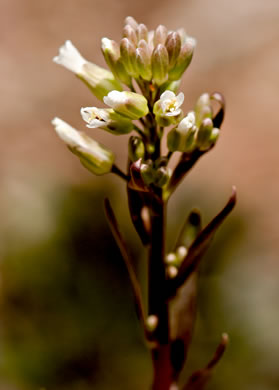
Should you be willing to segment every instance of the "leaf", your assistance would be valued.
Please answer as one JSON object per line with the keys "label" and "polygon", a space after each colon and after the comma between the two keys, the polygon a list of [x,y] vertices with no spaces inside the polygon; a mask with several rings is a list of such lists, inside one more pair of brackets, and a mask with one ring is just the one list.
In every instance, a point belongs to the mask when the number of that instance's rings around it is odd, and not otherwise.
{"label": "leaf", "polygon": [[210,379],[212,375],[213,370],[222,357],[225,351],[228,344],[229,339],[227,334],[225,332],[222,336],[222,337],[221,341],[217,348],[213,357],[204,369],[202,369],[193,373],[189,379],[187,383],[182,389],[183,390],[204,390]]}
{"label": "leaf", "polygon": [[[192,337],[196,316],[197,286],[197,274],[195,271],[189,278],[178,290],[175,297],[170,301],[170,327],[171,349],[171,361],[173,368],[174,375],[173,380],[176,382],[187,358],[187,353]],[[185,222],[182,228],[176,244],[176,249],[181,246],[189,248],[201,230],[201,216],[198,210],[192,210]]]}
{"label": "leaf", "polygon": [[126,244],[119,230],[117,221],[114,213],[110,204],[109,200],[106,198],[104,202],[105,210],[108,221],[113,235],[117,243],[125,263],[128,272],[132,287],[135,302],[136,310],[138,317],[144,325],[145,316],[143,302],[140,285],[138,281],[127,249]]}

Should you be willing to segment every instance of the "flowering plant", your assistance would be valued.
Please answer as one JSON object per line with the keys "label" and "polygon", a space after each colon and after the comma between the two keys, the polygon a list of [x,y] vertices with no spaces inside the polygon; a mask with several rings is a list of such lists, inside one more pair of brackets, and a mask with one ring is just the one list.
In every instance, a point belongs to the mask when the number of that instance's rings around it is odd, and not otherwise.
{"label": "flowering plant", "polygon": [[[187,35],[184,30],[172,31],[161,25],[154,31],[149,31],[144,24],[139,24],[131,17],[126,17],[121,44],[107,38],[102,39],[102,52],[110,70],[106,70],[84,59],[70,41],[66,41],[53,61],[75,73],[107,107],[103,108],[91,107],[81,108],[81,115],[89,128],[99,128],[116,135],[134,132],[129,139],[127,172],[121,171],[115,162],[114,153],[85,134],[75,129],[59,118],[55,118],[52,122],[58,135],[88,170],[99,176],[111,172],[122,178],[127,186],[128,205],[132,222],[144,246],[148,247],[148,304],[145,310],[141,288],[125,243],[109,200],[105,199],[105,211],[113,234],[118,244],[129,273],[135,300],[137,314],[142,325],[147,344],[150,349],[154,367],[153,390],[202,390],[206,385],[213,369],[223,354],[229,338],[224,333],[214,355],[206,367],[193,373],[183,387],[178,384],[179,376],[185,364],[195,322],[197,281],[200,262],[217,229],[234,207],[236,200],[235,190],[224,208],[203,229],[200,212],[194,209],[190,213],[172,250],[166,254],[165,244],[166,210],[169,199],[182,180],[199,159],[213,148],[218,139],[225,112],[224,97],[219,93],[204,93],[197,100],[195,107],[185,115],[182,110],[184,93],[177,93],[181,79],[191,61],[196,43],[195,39]],[[179,153],[179,158],[172,170],[169,163],[175,151]],[[168,151],[164,154],[161,144],[166,135]],[[213,108],[213,104],[219,106],[217,112]]]}

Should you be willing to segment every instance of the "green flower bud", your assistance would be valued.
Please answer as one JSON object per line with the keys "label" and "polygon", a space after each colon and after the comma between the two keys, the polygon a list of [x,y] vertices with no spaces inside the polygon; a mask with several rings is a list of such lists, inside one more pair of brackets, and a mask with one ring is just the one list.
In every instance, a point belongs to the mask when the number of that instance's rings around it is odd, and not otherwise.
{"label": "green flower bud", "polygon": [[54,118],[52,122],[59,137],[66,143],[69,148],[74,154],[78,156],[81,162],[88,170],[97,175],[102,175],[111,172],[112,167],[115,159],[114,155],[111,151],[88,136],[84,133],[78,131],[62,120],[58,118]]}
{"label": "green flower bud", "polygon": [[154,50],[152,54],[152,69],[153,79],[155,83],[159,86],[166,82],[168,78],[168,67],[169,63],[168,54],[166,47],[162,44],[159,44]]}
{"label": "green flower bud", "polygon": [[154,36],[154,47],[155,47],[160,44],[164,45],[165,44],[168,33],[168,31],[166,27],[162,25],[159,25],[155,31]]}
{"label": "green flower bud", "polygon": [[197,133],[196,144],[198,148],[202,151],[203,151],[207,150],[210,146],[210,139],[213,128],[213,123],[211,119],[209,118],[205,118],[202,122],[199,128]]}
{"label": "green flower bud", "polygon": [[185,42],[181,49],[181,50],[174,67],[170,70],[169,75],[169,80],[179,80],[182,76],[185,71],[190,64],[193,56],[194,49],[196,45],[196,42],[194,38],[187,37],[186,42]]}
{"label": "green flower bud", "polygon": [[123,38],[121,41],[120,45],[121,59],[125,68],[127,73],[133,77],[138,77],[138,74],[136,66],[136,49],[134,45],[130,42],[128,38]]}
{"label": "green flower bud", "polygon": [[196,123],[197,127],[199,127],[204,119],[207,118],[212,118],[212,111],[210,95],[207,93],[203,93],[198,99],[195,106]]}
{"label": "green flower bud", "polygon": [[154,178],[155,174],[152,160],[147,160],[146,162],[141,165],[141,175],[146,185],[148,186],[154,182]]}
{"label": "green flower bud", "polygon": [[130,25],[126,25],[123,30],[123,38],[127,38],[130,42],[136,46],[137,46],[138,40],[136,32]]}
{"label": "green flower bud", "polygon": [[136,60],[137,70],[140,76],[145,80],[150,81],[152,78],[151,62],[151,58],[148,52],[148,48],[145,49],[142,47],[136,49]]}
{"label": "green flower bud", "polygon": [[144,158],[145,152],[145,147],[143,142],[141,138],[137,136],[133,136],[129,138],[128,151],[129,157],[132,162],[134,162],[142,158]]}
{"label": "green flower bud", "polygon": [[81,115],[84,120],[87,124],[87,127],[92,128],[100,128],[105,130],[115,135],[126,134],[133,130],[134,126],[130,119],[128,119],[118,114],[112,109],[99,109],[95,107],[86,107],[81,109]]}
{"label": "green flower bud", "polygon": [[194,112],[189,112],[187,116],[180,122],[178,126],[170,131],[167,138],[167,143],[169,151],[191,152],[195,147],[195,138],[197,130],[195,123],[195,116]]}
{"label": "green flower bud", "polygon": [[180,84],[181,84],[181,80],[178,80],[174,81],[168,81],[162,85],[161,85],[160,89],[161,95],[164,91],[168,90],[174,92],[176,94],[178,92]]}
{"label": "green flower bud", "polygon": [[211,146],[215,144],[217,141],[219,137],[220,133],[220,129],[216,128],[213,128],[212,133],[211,131],[210,141],[209,139]]}
{"label": "green flower bud", "polygon": [[130,86],[131,80],[130,76],[127,73],[124,66],[121,61],[120,56],[120,48],[118,44],[114,41],[107,38],[102,38],[102,46],[101,46],[104,57],[107,64],[116,78],[117,78],[125,84]]}
{"label": "green flower bud", "polygon": [[167,37],[165,45],[168,52],[169,58],[169,69],[172,69],[176,63],[177,60],[181,50],[181,40],[180,35],[176,32],[170,32]]}
{"label": "green flower bud", "polygon": [[148,39],[148,31],[147,27],[143,24],[139,24],[136,30],[136,34],[137,34],[138,41],[143,40],[147,41]]}
{"label": "green flower bud", "polygon": [[164,187],[169,181],[171,174],[171,169],[164,166],[162,166],[156,170],[154,180],[154,184],[158,187]]}
{"label": "green flower bud", "polygon": [[75,73],[90,89],[97,98],[101,100],[107,95],[110,91],[115,90],[121,91],[122,89],[121,85],[115,78],[113,74],[109,71],[85,60],[71,42],[72,41],[66,41],[64,45],[59,49],[59,55],[53,58],[54,62],[61,65],[65,67],[69,70]]}
{"label": "green flower bud", "polygon": [[125,91],[121,92],[117,91],[113,91],[103,98],[105,104],[112,108],[118,113],[133,120],[138,119],[144,116],[149,112],[148,105],[147,101],[145,97],[139,94],[131,92]]}

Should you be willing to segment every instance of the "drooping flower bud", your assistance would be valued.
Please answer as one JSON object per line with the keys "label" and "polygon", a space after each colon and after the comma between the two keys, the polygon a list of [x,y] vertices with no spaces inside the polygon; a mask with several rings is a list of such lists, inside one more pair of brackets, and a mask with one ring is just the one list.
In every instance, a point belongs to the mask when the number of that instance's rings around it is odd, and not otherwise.
{"label": "drooping flower bud", "polygon": [[120,45],[121,59],[125,68],[127,73],[133,77],[138,77],[138,74],[136,66],[136,49],[133,43],[127,38],[123,38],[121,41]]}
{"label": "drooping flower bud", "polygon": [[74,73],[83,81],[84,81],[98,99],[102,100],[110,91],[115,90],[121,91],[122,87],[111,72],[88,61],[83,58],[79,52],[72,43],[69,39],[64,45],[60,47],[59,51],[59,55],[53,58],[53,61],[58,64],[63,66]]}
{"label": "drooping flower bud", "polygon": [[101,109],[94,107],[86,107],[81,109],[81,115],[84,120],[87,124],[87,128],[100,128],[105,130],[115,135],[126,134],[133,130],[134,126],[130,119],[127,119],[121,115],[117,114],[113,109]]}
{"label": "drooping flower bud", "polygon": [[181,50],[174,67],[170,70],[169,75],[169,80],[179,80],[182,76],[185,71],[190,64],[193,56],[194,49],[196,45],[196,41],[194,38],[188,37],[185,42],[181,49]]}
{"label": "drooping flower bud", "polygon": [[167,143],[169,151],[191,152],[195,147],[195,137],[197,129],[195,122],[195,112],[189,112],[187,116],[180,122],[178,126],[170,131],[167,138]]}
{"label": "drooping flower bud", "polygon": [[157,123],[161,126],[167,126],[171,124],[175,124],[178,123],[182,114],[181,106],[184,100],[184,95],[181,91],[177,97],[174,92],[167,90],[160,97],[160,98],[154,105],[153,111],[156,117]]}
{"label": "drooping flower bud", "polygon": [[129,140],[128,148],[128,152],[130,160],[133,162],[134,162],[144,157],[145,153],[145,147],[143,142],[141,138],[137,136],[131,136]]}
{"label": "drooping flower bud", "polygon": [[205,118],[202,122],[198,130],[196,140],[196,144],[198,148],[202,151],[204,151],[208,149],[211,145],[210,143],[210,139],[213,128],[213,123],[211,119],[209,118]]}
{"label": "drooping flower bud", "polygon": [[102,42],[101,47],[105,60],[107,64],[116,78],[117,78],[125,84],[130,86],[131,81],[130,77],[127,73],[123,64],[120,58],[120,48],[118,44],[113,40],[111,40],[107,38],[102,38]]}
{"label": "drooping flower bud", "polygon": [[69,148],[74,154],[78,156],[81,162],[88,170],[97,175],[102,175],[110,172],[112,168],[115,158],[113,153],[108,149],[91,138],[87,135],[73,128],[69,124],[58,118],[54,118],[52,122],[59,137],[66,143]]}
{"label": "drooping flower bud", "polygon": [[113,91],[103,98],[105,104],[112,108],[118,113],[128,118],[133,120],[138,119],[144,116],[149,112],[148,105],[147,101],[145,97],[139,94],[132,92],[125,91],[121,92],[117,91]]}
{"label": "drooping flower bud", "polygon": [[181,40],[180,35],[176,32],[170,32],[167,37],[165,45],[168,52],[169,58],[169,69],[172,69],[176,63],[177,60],[181,50]]}
{"label": "drooping flower bud", "polygon": [[164,45],[165,44],[168,33],[168,31],[166,27],[162,25],[159,25],[156,29],[154,33],[154,47],[155,47],[160,44]]}
{"label": "drooping flower bud", "polygon": [[152,54],[152,69],[153,79],[155,83],[159,86],[161,85],[168,80],[168,67],[169,63],[168,54],[166,47],[162,44],[159,44],[154,50]]}

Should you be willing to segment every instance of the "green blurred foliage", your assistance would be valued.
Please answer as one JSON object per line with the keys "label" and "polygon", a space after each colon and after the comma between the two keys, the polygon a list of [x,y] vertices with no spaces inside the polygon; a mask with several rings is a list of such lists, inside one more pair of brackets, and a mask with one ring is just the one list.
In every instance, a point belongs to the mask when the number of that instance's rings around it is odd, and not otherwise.
{"label": "green blurred foliage", "polygon": [[[143,273],[145,266],[140,245],[123,205],[123,194],[119,194],[113,186],[99,190],[89,185],[82,185],[69,188],[56,188],[41,195],[46,208],[43,213],[31,205],[24,210],[24,202],[17,204],[25,221],[19,224],[30,233],[32,229],[44,232],[28,241],[23,231],[17,231],[17,224],[12,224],[8,234],[3,230],[1,270],[0,309],[0,345],[1,349],[0,372],[3,383],[12,383],[20,390],[52,390],[127,389],[140,390],[149,388],[152,375],[151,363],[135,313],[127,273],[104,216],[103,207],[103,197],[110,194],[139,274]],[[274,284],[272,291],[267,288],[269,281],[262,285],[257,283],[262,280],[261,269],[251,265],[249,258],[253,257],[252,240],[247,247],[247,229],[249,217],[241,210],[230,216],[218,233],[202,264],[199,285],[199,306],[196,330],[188,357],[187,368],[180,379],[183,383],[191,372],[205,366],[212,356],[223,332],[230,333],[231,342],[207,390],[273,390],[278,389],[279,376],[274,358],[278,344],[267,344],[264,332],[274,332],[276,324],[270,329],[263,327],[276,318],[273,303],[264,311],[262,307],[269,299],[271,293],[274,301],[279,290],[278,284]],[[183,222],[183,214],[201,202],[205,223],[218,211],[215,200],[208,198],[205,205],[202,201],[202,192],[195,188],[184,197],[175,199],[169,214],[169,249]],[[47,223],[48,229],[40,229],[40,224]],[[253,293],[258,290],[257,301],[253,299]]]}

